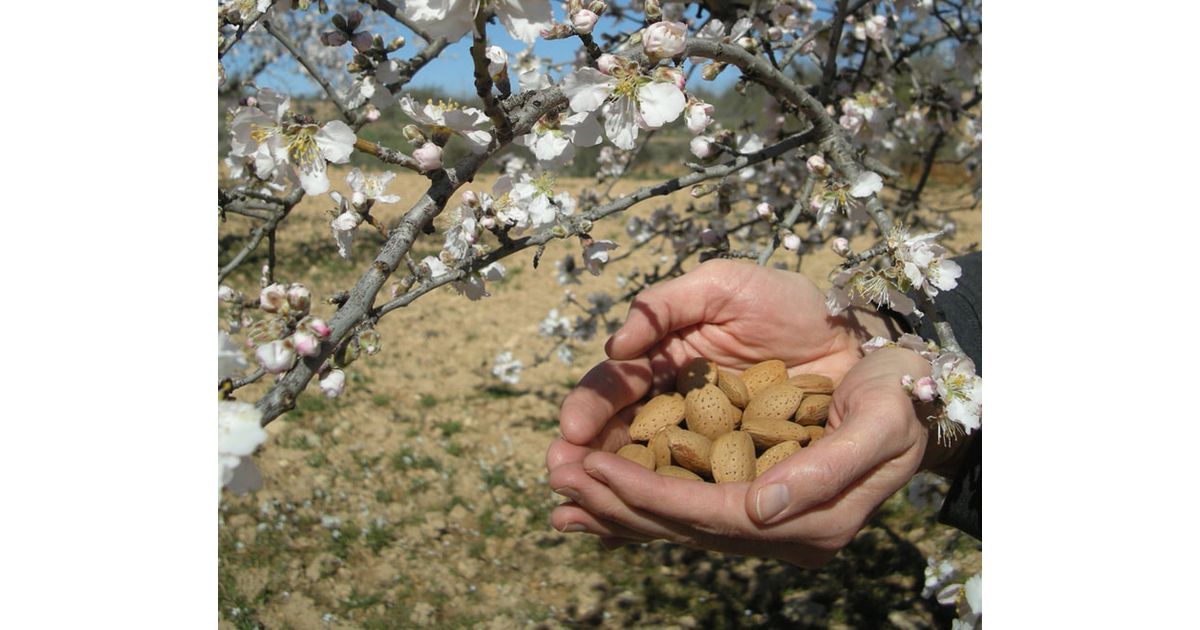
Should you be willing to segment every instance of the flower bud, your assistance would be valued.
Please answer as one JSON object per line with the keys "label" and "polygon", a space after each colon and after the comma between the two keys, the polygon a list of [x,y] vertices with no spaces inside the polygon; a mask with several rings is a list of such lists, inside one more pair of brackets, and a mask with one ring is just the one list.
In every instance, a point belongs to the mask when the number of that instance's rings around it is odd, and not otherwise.
{"label": "flower bud", "polygon": [[699,184],[692,187],[689,192],[692,198],[700,198],[714,192],[718,189],[718,185],[714,184]]}
{"label": "flower bud", "polygon": [[707,138],[703,136],[695,136],[690,143],[690,149],[693,155],[700,159],[704,160],[713,157],[717,152],[717,147]]}
{"label": "flower bud", "polygon": [[661,18],[662,14],[661,5],[659,0],[645,0],[643,3],[644,7],[643,9],[645,17],[647,21],[655,21]]}
{"label": "flower bud", "polygon": [[[661,59],[674,57],[682,53],[685,47],[687,32],[686,25],[680,22],[656,22],[645,29],[642,39],[644,51],[651,59]],[[649,3],[647,3],[647,13],[649,13]]]}
{"label": "flower bud", "polygon": [[302,315],[308,312],[311,302],[311,293],[309,289],[298,283],[294,283],[287,289],[287,299],[290,309],[294,312]]}
{"label": "flower bud", "polygon": [[480,225],[486,229],[491,230],[495,228],[496,224],[495,218],[491,216],[485,216],[480,219]]}
{"label": "flower bud", "polygon": [[589,4],[587,8],[594,13],[598,15],[603,15],[607,11],[608,7],[607,3],[600,0],[595,0]]}
{"label": "flower bud", "polygon": [[919,400],[923,402],[932,402],[937,396],[937,387],[932,377],[928,376],[924,376],[916,381],[912,387],[913,395]]}
{"label": "flower bud", "polygon": [[218,292],[218,300],[226,302],[232,302],[236,300],[237,294],[232,288],[226,285],[220,285]]}
{"label": "flower bud", "polygon": [[442,158],[443,152],[442,148],[433,143],[427,142],[414,152],[413,156],[417,163],[419,170],[423,173],[428,173],[442,168]]}
{"label": "flower bud", "polygon": [[248,96],[245,100],[245,105],[251,107],[255,107],[258,102],[257,98],[254,96]]}
{"label": "flower bud", "polygon": [[488,69],[489,76],[495,81],[501,77],[507,75],[508,65],[508,56],[506,51],[498,46],[494,45],[488,47],[485,52],[485,56],[489,60]]}
{"label": "flower bud", "polygon": [[703,66],[701,73],[702,79],[709,81],[713,81],[723,70],[726,66],[726,64],[721,62],[713,62]]}
{"label": "flower bud", "polygon": [[319,380],[319,385],[323,394],[329,398],[334,398],[340,395],[344,391],[346,379],[343,371],[339,369],[333,369],[323,378]]}
{"label": "flower bud", "polygon": [[357,339],[363,350],[369,355],[374,355],[381,349],[381,338],[379,333],[374,329],[368,329],[357,334]]}
{"label": "flower bud", "polygon": [[381,118],[381,114],[380,110],[372,105],[368,105],[366,112],[366,120],[369,122],[373,122],[377,121]]}
{"label": "flower bud", "polygon": [[748,36],[743,36],[738,39],[736,43],[740,47],[744,49],[752,54],[756,54],[758,49],[758,44],[756,40]]}
{"label": "flower bud", "polygon": [[806,167],[810,173],[824,177],[830,176],[832,170],[825,161],[821,154],[815,154],[810,156],[806,162]]}
{"label": "flower bud", "polygon": [[782,39],[784,35],[783,29],[777,26],[772,26],[767,29],[767,36],[768,40],[774,42],[778,41]]}
{"label": "flower bud", "polygon": [[713,120],[712,115],[714,111],[713,105],[699,101],[694,101],[685,109],[685,121],[688,128],[693,134],[700,134]]}
{"label": "flower bud", "polygon": [[258,361],[267,372],[275,374],[286,372],[294,363],[296,356],[295,352],[283,340],[276,340],[259,346],[255,353]]}
{"label": "flower bud", "polygon": [[461,199],[463,204],[471,208],[478,208],[480,204],[480,201],[477,193],[472,190],[465,190],[461,195]]}
{"label": "flower bud", "polygon": [[801,241],[800,237],[793,233],[789,233],[783,237],[782,242],[784,248],[789,251],[795,252],[799,250],[801,245]]}
{"label": "flower bud", "polygon": [[402,36],[397,36],[387,47],[387,52],[394,52],[398,50],[406,45],[406,39]]}
{"label": "flower bud", "polygon": [[621,65],[619,60],[615,55],[608,53],[604,53],[597,59],[597,67],[600,72],[607,75],[611,75],[613,71]]}
{"label": "flower bud", "polygon": [[308,357],[314,356],[318,354],[320,349],[320,340],[314,335],[307,332],[300,331],[293,334],[291,338],[291,344],[297,354],[301,356]]}
{"label": "flower bud", "polygon": [[287,290],[281,285],[276,283],[263,288],[260,294],[260,308],[264,311],[270,313],[275,313],[281,310],[287,299]]}
{"label": "flower bud", "polygon": [[403,127],[402,132],[406,140],[410,143],[418,146],[427,142],[424,132],[417,126],[413,124],[408,124]]}
{"label": "flower bud", "polygon": [[764,201],[756,205],[755,210],[758,217],[764,219],[768,219],[774,216],[774,210],[770,204]]}
{"label": "flower bud", "polygon": [[599,17],[596,13],[588,9],[582,9],[571,15],[572,25],[576,33],[587,35],[591,33]]}
{"label": "flower bud", "polygon": [[887,16],[877,15],[870,18],[864,25],[865,36],[870,39],[877,41],[881,40],[886,32],[887,24]]}
{"label": "flower bud", "polygon": [[841,237],[837,237],[831,241],[831,250],[840,257],[847,257],[851,252],[848,239]]}
{"label": "flower bud", "polygon": [[323,339],[328,337],[331,333],[331,329],[327,323],[321,319],[315,318],[308,321],[308,328],[317,336]]}

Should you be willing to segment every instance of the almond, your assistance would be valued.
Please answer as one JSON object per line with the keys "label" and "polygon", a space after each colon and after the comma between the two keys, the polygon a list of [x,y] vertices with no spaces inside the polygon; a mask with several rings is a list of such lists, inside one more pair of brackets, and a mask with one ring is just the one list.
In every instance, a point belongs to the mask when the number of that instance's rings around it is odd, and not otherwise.
{"label": "almond", "polygon": [[828,377],[816,374],[802,374],[790,378],[789,383],[803,390],[807,393],[831,394],[834,390],[834,386],[832,380]]}
{"label": "almond", "polygon": [[667,434],[667,428],[664,427],[654,434],[650,439],[647,446],[653,455],[655,460],[656,469],[671,465],[671,456]]}
{"label": "almond", "polygon": [[617,455],[634,462],[646,468],[651,471],[655,471],[655,457],[646,446],[639,444],[628,444],[617,451]]}
{"label": "almond", "polygon": [[801,448],[799,441],[789,440],[781,442],[768,449],[757,459],[756,466],[756,478],[761,477],[764,472],[776,464],[782,461]]}
{"label": "almond", "polygon": [[809,428],[786,420],[756,420],[747,422],[742,425],[741,430],[748,433],[757,447],[769,449],[780,443],[787,441],[796,441],[805,446],[811,440]]}
{"label": "almond", "polygon": [[819,440],[823,438],[826,431],[824,427],[820,426],[808,426],[807,428],[810,440],[806,446],[810,446]]}
{"label": "almond", "polygon": [[750,399],[754,398],[758,393],[770,386],[784,382],[788,379],[786,366],[782,360],[772,359],[755,364],[742,373],[741,377],[747,389]]}
{"label": "almond", "polygon": [[716,384],[718,380],[718,369],[715,363],[700,356],[687,362],[679,371],[676,381],[676,389],[678,393],[685,395],[692,390],[699,388],[707,384]]}
{"label": "almond", "polygon": [[733,431],[720,436],[713,442],[710,457],[713,478],[717,483],[747,481],[752,481],[755,477],[756,465],[754,443],[749,434],[743,431]]}
{"label": "almond", "polygon": [[647,441],[659,430],[667,426],[677,425],[685,416],[686,407],[684,397],[676,392],[657,396],[649,401],[639,410],[630,426],[629,433],[631,438],[635,441]]}
{"label": "almond", "polygon": [[677,427],[669,427],[666,432],[670,452],[673,458],[679,465],[699,474],[711,474],[710,459],[712,443],[708,438],[700,434]]}
{"label": "almond", "polygon": [[828,416],[829,408],[832,397],[826,394],[806,394],[796,410],[795,419],[798,424],[807,425],[817,425],[825,421]]}
{"label": "almond", "polygon": [[656,472],[664,476],[676,478],[703,481],[703,478],[688,469],[678,466],[669,465],[667,466],[658,468]]}
{"label": "almond", "polygon": [[710,383],[689,392],[685,399],[687,429],[713,439],[736,428],[737,422],[733,406],[723,392],[717,386]]}
{"label": "almond", "polygon": [[743,422],[749,422],[762,419],[773,420],[787,420],[795,413],[805,395],[804,391],[787,383],[781,383],[767,388],[751,399],[744,412]]}
{"label": "almond", "polygon": [[727,396],[732,404],[737,407],[744,409],[748,403],[750,398],[747,387],[742,377],[737,374],[723,369],[719,371],[718,385]]}

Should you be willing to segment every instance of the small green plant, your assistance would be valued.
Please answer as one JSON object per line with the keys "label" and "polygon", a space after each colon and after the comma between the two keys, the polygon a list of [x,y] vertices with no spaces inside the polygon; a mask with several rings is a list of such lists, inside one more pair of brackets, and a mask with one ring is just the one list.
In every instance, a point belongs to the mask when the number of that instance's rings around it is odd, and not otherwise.
{"label": "small green plant", "polygon": [[419,403],[422,408],[429,409],[435,407],[439,401],[433,394],[423,393],[419,399]]}

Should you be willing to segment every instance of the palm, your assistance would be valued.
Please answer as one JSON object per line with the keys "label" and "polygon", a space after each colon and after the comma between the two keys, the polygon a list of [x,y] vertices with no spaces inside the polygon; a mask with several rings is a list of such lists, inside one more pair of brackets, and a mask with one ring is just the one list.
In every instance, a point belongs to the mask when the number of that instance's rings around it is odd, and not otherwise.
{"label": "palm", "polygon": [[609,344],[609,354],[615,359],[634,359],[641,355],[649,357],[655,373],[671,373],[690,358],[702,356],[728,368],[743,369],[767,359],[782,359],[793,373],[820,372],[839,380],[858,357],[858,340],[844,320],[829,316],[821,292],[802,275],[745,264],[714,260],[688,275],[686,284],[665,285],[640,297],[633,303],[626,325]]}

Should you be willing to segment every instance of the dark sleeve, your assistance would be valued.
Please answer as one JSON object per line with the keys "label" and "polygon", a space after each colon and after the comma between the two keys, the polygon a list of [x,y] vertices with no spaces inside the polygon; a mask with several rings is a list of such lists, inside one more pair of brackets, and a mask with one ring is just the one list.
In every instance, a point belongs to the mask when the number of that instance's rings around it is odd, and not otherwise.
{"label": "dark sleeve", "polygon": [[[955,289],[939,293],[934,301],[935,307],[943,320],[950,323],[961,348],[975,363],[977,374],[982,375],[982,252],[978,252],[952,259],[962,267],[962,274]],[[975,431],[968,439],[967,454],[961,466],[951,479],[951,487],[939,513],[939,522],[955,527],[982,541],[982,429]],[[937,339],[930,318],[909,318],[902,318],[908,329],[927,339]]]}

